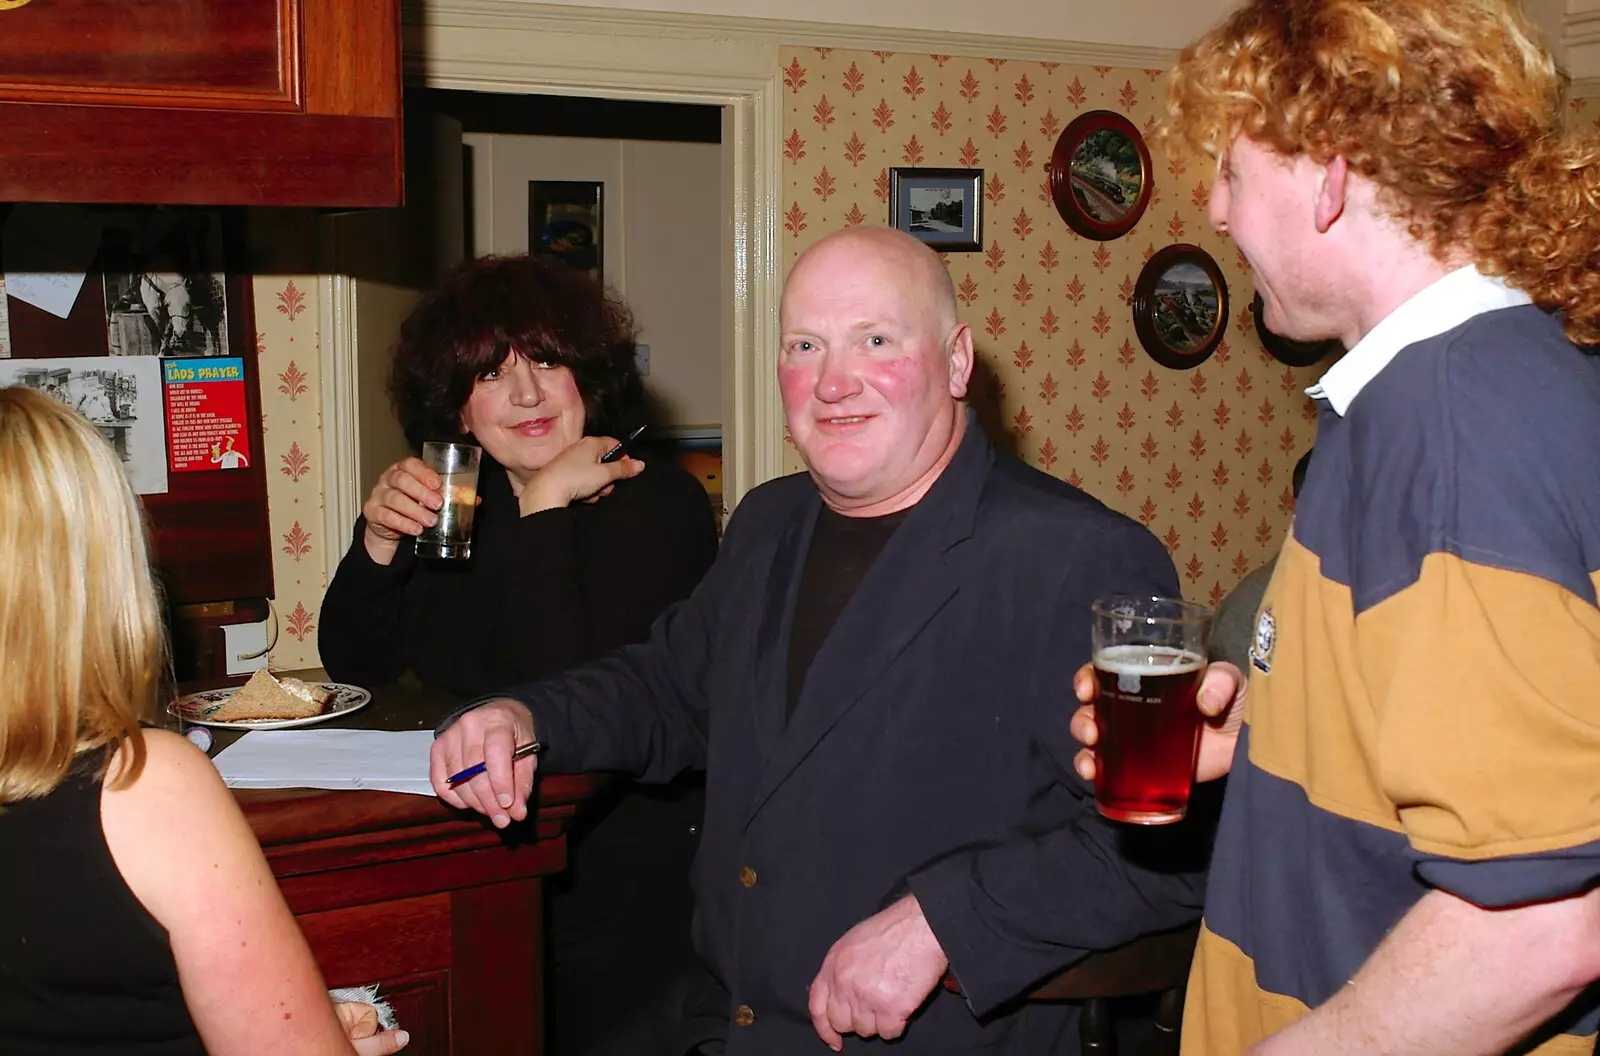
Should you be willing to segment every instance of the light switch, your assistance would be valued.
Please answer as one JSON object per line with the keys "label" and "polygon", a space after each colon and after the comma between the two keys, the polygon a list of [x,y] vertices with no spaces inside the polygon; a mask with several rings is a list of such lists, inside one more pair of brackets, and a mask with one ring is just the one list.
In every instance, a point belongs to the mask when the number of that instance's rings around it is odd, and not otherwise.
{"label": "light switch", "polygon": [[636,347],[636,362],[640,376],[648,376],[650,372],[650,347],[646,344],[638,344]]}
{"label": "light switch", "polygon": [[226,671],[229,676],[247,674],[267,667],[267,623],[263,621],[258,623],[223,625]]}

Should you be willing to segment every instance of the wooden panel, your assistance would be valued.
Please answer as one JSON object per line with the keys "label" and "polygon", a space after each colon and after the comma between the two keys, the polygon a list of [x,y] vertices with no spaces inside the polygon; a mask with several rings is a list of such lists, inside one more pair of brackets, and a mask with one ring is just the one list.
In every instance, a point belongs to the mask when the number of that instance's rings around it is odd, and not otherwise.
{"label": "wooden panel", "polygon": [[0,201],[257,205],[392,206],[401,202],[400,121],[380,118],[90,107],[0,103],[0,126],[6,133],[0,148]]}
{"label": "wooden panel", "polygon": [[[396,980],[385,980],[381,993],[393,1006],[398,1024],[409,1033],[410,1039],[404,1052],[409,1056],[450,1056],[450,980],[447,973],[437,972]],[[491,1016],[499,1013],[491,1009],[483,1013]]]}
{"label": "wooden panel", "polygon": [[305,47],[305,109],[307,113],[365,116],[396,116],[401,89],[401,44],[395,0],[302,0]]}
{"label": "wooden panel", "polygon": [[296,919],[312,948],[329,987],[366,985],[377,980],[451,968],[451,896],[441,894],[301,915]]}
{"label": "wooden panel", "polygon": [[[486,843],[499,843],[494,829],[474,813],[455,810],[436,798],[375,791],[330,791],[310,789],[280,789],[276,790],[238,790],[234,794],[270,859],[275,852],[303,851],[314,846],[349,846],[348,839],[374,835],[386,839],[405,839],[410,829],[449,822],[477,836],[487,834]],[[569,818],[579,802],[594,796],[608,784],[605,775],[540,775],[536,788],[539,820]],[[397,720],[395,725],[361,725],[373,721],[370,713],[331,723],[350,722],[349,728],[398,729],[427,728],[410,723],[413,696],[429,718],[443,717],[423,691],[414,691],[402,686],[377,687],[372,712]]]}
{"label": "wooden panel", "polygon": [[298,93],[292,77],[299,42],[293,1],[172,0],[156,3],[121,0],[72,0],[68,2],[36,2],[0,11],[0,97],[41,101],[116,101],[170,106],[177,100],[210,97],[213,103],[252,101],[254,105],[296,104]]}
{"label": "wooden panel", "polygon": [[[537,938],[541,933],[541,888],[537,880],[481,887],[457,893],[453,899],[453,946],[451,1046],[454,1053],[494,1053],[500,1056],[535,1056],[542,1052],[542,959]],[[472,1009],[486,1006],[496,1010],[496,1016],[472,1015]],[[532,935],[537,940],[530,946],[525,937]]]}

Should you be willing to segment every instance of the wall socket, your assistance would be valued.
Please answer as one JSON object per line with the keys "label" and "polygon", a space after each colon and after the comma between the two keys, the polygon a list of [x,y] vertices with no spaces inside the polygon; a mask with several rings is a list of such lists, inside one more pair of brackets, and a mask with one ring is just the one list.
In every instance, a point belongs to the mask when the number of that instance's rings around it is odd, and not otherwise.
{"label": "wall socket", "polygon": [[650,346],[646,344],[638,344],[636,347],[636,362],[640,376],[648,376],[650,372]]}

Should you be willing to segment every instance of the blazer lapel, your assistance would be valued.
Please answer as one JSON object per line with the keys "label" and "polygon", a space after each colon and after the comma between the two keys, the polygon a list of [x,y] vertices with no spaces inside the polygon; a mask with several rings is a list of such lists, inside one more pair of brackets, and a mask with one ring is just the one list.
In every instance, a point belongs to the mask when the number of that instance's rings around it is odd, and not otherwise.
{"label": "blazer lapel", "polygon": [[[885,546],[831,630],[812,663],[792,720],[783,726],[789,638],[799,577],[798,567],[786,593],[778,655],[776,731],[757,789],[751,801],[745,824],[826,735],[902,655],[958,590],[960,566],[957,545],[971,534],[977,496],[991,461],[991,452],[975,422],[968,419],[968,436],[945,474]],[[808,519],[805,536],[808,541],[816,516]],[[803,548],[795,561],[803,566]],[[762,674],[764,687],[772,676]]]}
{"label": "blazer lapel", "polygon": [[758,748],[762,759],[768,757],[784,731],[787,714],[787,678],[789,646],[797,595],[806,553],[821,507],[820,498],[787,528],[775,548],[762,595],[764,599],[756,634],[752,674],[754,682],[753,717]]}

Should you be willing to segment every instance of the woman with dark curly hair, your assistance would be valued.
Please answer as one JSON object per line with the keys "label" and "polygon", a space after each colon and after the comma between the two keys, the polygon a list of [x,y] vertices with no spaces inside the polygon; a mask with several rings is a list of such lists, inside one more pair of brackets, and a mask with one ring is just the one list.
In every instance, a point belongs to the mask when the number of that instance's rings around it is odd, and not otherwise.
{"label": "woman with dark curly hair", "polygon": [[[668,459],[600,461],[602,455],[642,420],[642,387],[634,359],[633,322],[627,308],[587,276],[563,266],[518,256],[475,259],[456,268],[416,308],[401,329],[390,386],[394,407],[410,444],[465,438],[483,448],[471,559],[463,562],[418,560],[411,541],[441,508],[440,479],[412,456],[381,472],[322,605],[319,642],[322,661],[332,678],[368,685],[390,682],[409,671],[423,684],[465,699],[562,670],[646,637],[655,616],[691,592],[715,557],[717,532],[702,485]],[[567,1056],[605,1052],[650,1053],[644,1006],[664,997],[689,953],[687,876],[700,809],[699,790],[644,791],[625,785],[578,830],[570,874],[551,900],[552,1051]]]}

